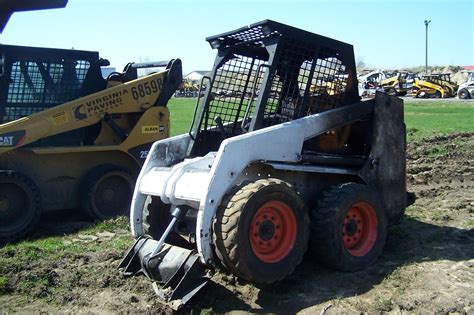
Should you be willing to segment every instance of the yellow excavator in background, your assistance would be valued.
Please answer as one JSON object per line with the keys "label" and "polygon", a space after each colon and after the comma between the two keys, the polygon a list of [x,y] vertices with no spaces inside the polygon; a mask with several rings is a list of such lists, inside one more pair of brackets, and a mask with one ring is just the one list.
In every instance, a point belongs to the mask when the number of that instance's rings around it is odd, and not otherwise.
{"label": "yellow excavator in background", "polygon": [[381,80],[380,85],[387,94],[393,96],[405,96],[408,92],[406,76],[407,76],[407,73],[403,72],[396,72],[391,75],[388,75],[388,78]]}
{"label": "yellow excavator in background", "polygon": [[458,89],[458,84],[452,81],[451,78],[451,74],[447,73],[441,73],[439,74],[433,74],[430,76],[432,81],[440,85],[444,88],[448,95],[445,97],[455,97]]}
{"label": "yellow excavator in background", "polygon": [[[152,143],[169,136],[169,113],[166,104],[182,82],[182,67],[179,58],[165,62],[129,63],[122,73],[115,72],[103,79],[100,66],[108,65],[108,61],[100,58],[98,53],[89,51],[0,45],[0,243],[9,242],[19,239],[35,228],[42,211],[77,208],[82,208],[90,217],[101,219],[127,213],[133,191],[136,176],[145,160]],[[67,1],[6,1],[0,2],[0,26],[2,30],[12,12],[28,9],[51,8],[53,4],[65,6]],[[141,67],[161,70],[139,78],[138,71]]]}
{"label": "yellow excavator in background", "polygon": [[437,80],[438,76],[436,75],[423,75],[420,79],[416,79],[412,87],[412,95],[416,98],[444,98],[451,97],[450,91]]}

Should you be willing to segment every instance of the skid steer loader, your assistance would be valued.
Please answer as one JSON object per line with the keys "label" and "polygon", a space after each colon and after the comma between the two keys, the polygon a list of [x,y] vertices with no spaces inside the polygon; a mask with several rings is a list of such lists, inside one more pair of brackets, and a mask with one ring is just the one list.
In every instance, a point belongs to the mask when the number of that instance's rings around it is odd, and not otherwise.
{"label": "skid steer loader", "polygon": [[[42,211],[82,207],[91,217],[102,219],[128,212],[135,179],[153,141],[169,137],[169,112],[165,105],[182,81],[181,61],[177,59],[171,61],[144,64],[130,63],[122,73],[112,73],[106,80],[102,76],[100,66],[109,63],[99,58],[98,52],[0,45],[0,242],[13,241],[33,230]],[[140,68],[161,68],[161,71],[139,78],[137,74]]]}
{"label": "skid steer loader", "polygon": [[404,96],[407,94],[408,90],[407,84],[406,80],[407,74],[406,72],[396,72],[389,75],[388,75],[386,79],[383,79],[380,83],[380,85],[384,92],[385,92],[389,95],[394,96]]}
{"label": "skid steer loader", "polygon": [[[131,206],[130,223],[136,241],[118,267],[127,276],[143,274],[151,279],[156,292],[167,303],[176,309],[185,303],[204,286],[213,268],[219,266],[246,281],[257,283],[273,283],[293,273],[309,246],[314,257],[330,267],[348,271],[364,268],[374,262],[383,250],[388,225],[397,223],[403,215],[407,202],[405,178],[405,129],[403,117],[403,101],[379,91],[373,100],[361,102],[358,93],[353,49],[351,45],[269,20],[207,38],[212,48],[218,50],[211,77],[202,79],[208,81],[206,93],[196,106],[195,115],[189,133],[155,142],[138,177]],[[342,81],[332,93],[324,93],[311,88],[328,76],[336,76]],[[231,96],[215,98],[212,93],[217,90],[227,90]]]}
{"label": "skid steer loader", "polygon": [[457,93],[458,98],[461,99],[467,99],[474,98],[474,72],[468,72],[468,76],[465,82],[461,83],[458,88]]}
{"label": "skid steer loader", "polygon": [[415,80],[412,88],[411,95],[416,98],[448,98],[450,94],[448,89],[439,82],[435,80],[436,76],[430,75],[422,75],[421,78]]}

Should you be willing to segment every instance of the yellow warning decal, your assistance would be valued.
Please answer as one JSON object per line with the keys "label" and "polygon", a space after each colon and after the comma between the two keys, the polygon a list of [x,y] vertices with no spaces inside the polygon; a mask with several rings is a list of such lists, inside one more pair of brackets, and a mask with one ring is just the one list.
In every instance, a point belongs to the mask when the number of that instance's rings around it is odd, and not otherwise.
{"label": "yellow warning decal", "polygon": [[142,126],[142,132],[143,134],[158,133],[163,133],[165,130],[165,126],[161,125],[159,126]]}
{"label": "yellow warning decal", "polygon": [[54,124],[57,125],[63,124],[67,122],[68,122],[68,118],[65,112],[62,112],[54,114],[51,116]]}

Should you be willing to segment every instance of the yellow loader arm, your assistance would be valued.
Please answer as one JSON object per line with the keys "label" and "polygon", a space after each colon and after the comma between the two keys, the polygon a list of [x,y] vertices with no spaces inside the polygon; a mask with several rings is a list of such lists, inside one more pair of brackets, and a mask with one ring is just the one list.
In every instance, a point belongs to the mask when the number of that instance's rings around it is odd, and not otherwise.
{"label": "yellow loader arm", "polygon": [[0,125],[0,154],[7,152],[19,147],[27,145],[40,139],[96,124],[103,120],[120,137],[121,129],[112,118],[114,114],[125,113],[136,113],[143,112],[154,106],[164,106],[182,81],[181,62],[178,58],[169,63],[166,70],[124,83],[120,83],[114,86],[93,94],[88,95],[34,114]]}

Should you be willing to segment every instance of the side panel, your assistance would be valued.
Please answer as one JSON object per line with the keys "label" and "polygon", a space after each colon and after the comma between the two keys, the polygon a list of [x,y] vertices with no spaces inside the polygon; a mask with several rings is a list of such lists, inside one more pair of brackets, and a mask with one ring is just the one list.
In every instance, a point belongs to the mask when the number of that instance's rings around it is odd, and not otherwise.
{"label": "side panel", "polygon": [[401,99],[395,97],[391,97],[383,93],[377,93],[375,99],[373,122],[372,149],[367,162],[360,171],[360,175],[369,186],[379,193],[380,200],[384,207],[389,223],[396,223],[403,216],[406,205],[406,140],[404,120],[403,103]]}

